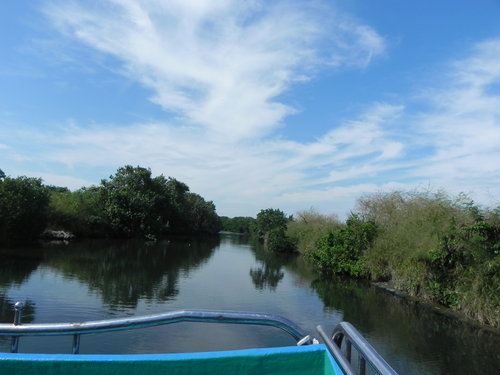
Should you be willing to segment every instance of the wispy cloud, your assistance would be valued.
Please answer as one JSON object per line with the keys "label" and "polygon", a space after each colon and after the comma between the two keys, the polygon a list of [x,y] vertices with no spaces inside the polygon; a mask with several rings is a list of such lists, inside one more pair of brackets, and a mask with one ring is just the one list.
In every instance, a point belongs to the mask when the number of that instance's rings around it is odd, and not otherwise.
{"label": "wispy cloud", "polygon": [[[289,200],[289,210],[299,210],[304,204],[325,206],[329,198],[330,210],[335,201],[345,196],[351,182],[367,175],[375,175],[383,169],[389,168],[387,150],[393,148],[394,141],[385,135],[381,124],[396,115],[402,108],[377,104],[357,120],[342,125],[313,142],[305,143],[271,138],[258,140],[231,142],[221,138],[210,138],[209,131],[192,127],[180,127],[163,123],[153,124],[139,124],[127,127],[109,126],[79,126],[72,123],[54,133],[48,132],[36,138],[40,145],[33,148],[40,150],[33,158],[75,169],[82,165],[97,167],[116,167],[127,163],[151,167],[154,173],[172,176],[186,182],[192,189],[215,201],[228,214],[255,214],[258,209],[274,204],[285,205],[285,201]],[[372,185],[364,183],[360,187],[356,181],[353,193]],[[56,180],[49,175],[43,175],[52,184],[62,181],[59,175]],[[332,184],[342,181],[346,185],[341,188],[331,188]],[[341,206],[347,210],[348,200]],[[316,198],[306,203],[304,199]],[[397,160],[398,151],[392,157]],[[15,138],[11,132],[9,139]],[[33,137],[29,141],[33,146]],[[75,181],[70,181],[73,188]]]}
{"label": "wispy cloud", "polygon": [[445,87],[426,92],[433,109],[420,117],[417,124],[420,135],[425,137],[427,145],[432,148],[432,153],[423,159],[419,166],[413,171],[414,175],[438,181],[444,185],[459,189],[483,190],[491,186],[500,186],[500,98],[500,91],[490,89],[500,83],[500,37],[477,44],[467,58],[454,62],[448,76],[444,81]]}
{"label": "wispy cloud", "polygon": [[354,21],[330,8],[325,2],[251,1],[147,1],[114,0],[99,2],[76,2],[56,1],[44,11],[63,34],[98,50],[117,58],[123,63],[121,73],[151,89],[153,93],[152,100],[168,111],[172,111],[191,124],[204,127],[220,136],[234,140],[265,135],[278,126],[284,117],[294,112],[294,108],[279,101],[277,97],[298,81],[308,80],[320,67],[329,65],[340,66],[344,65],[365,66],[385,49],[384,40],[370,27]]}

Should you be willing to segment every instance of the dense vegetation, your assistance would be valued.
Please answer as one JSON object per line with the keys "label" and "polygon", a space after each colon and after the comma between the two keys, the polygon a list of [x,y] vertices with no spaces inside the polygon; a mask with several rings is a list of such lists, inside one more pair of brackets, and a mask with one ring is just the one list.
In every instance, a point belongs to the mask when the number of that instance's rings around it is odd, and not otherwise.
{"label": "dense vegetation", "polygon": [[222,230],[249,235],[259,240],[264,246],[268,250],[275,252],[292,252],[296,250],[296,245],[286,233],[288,223],[292,220],[291,216],[287,218],[282,210],[269,208],[261,210],[257,215],[255,219],[251,217],[236,217],[232,218],[224,217],[221,218]]}
{"label": "dense vegetation", "polygon": [[11,178],[0,172],[0,241],[30,241],[37,237],[46,228],[70,231],[81,237],[155,238],[160,235],[171,234],[216,234],[220,229],[220,219],[216,213],[214,203],[205,201],[200,195],[190,192],[187,185],[173,178],[166,178],[162,175],[153,178],[150,169],[139,167],[125,166],[117,170],[116,174],[102,181],[100,185],[82,189],[72,192],[64,188],[43,185],[40,179],[23,177]]}
{"label": "dense vegetation", "polygon": [[[296,220],[289,224],[287,235],[298,244],[298,248],[325,274],[340,274],[390,282],[394,287],[411,295],[447,306],[483,323],[498,327],[500,322],[500,209],[490,210],[480,208],[464,196],[453,200],[441,193],[407,193],[396,192],[369,196],[359,200],[357,212],[350,215],[345,224],[332,219],[328,222],[324,217],[311,223],[306,220]],[[308,247],[300,246],[308,243]]]}
{"label": "dense vegetation", "polygon": [[246,235],[253,235],[255,228],[255,218],[251,217],[240,217],[242,216],[230,218],[226,216],[220,216],[222,230],[230,232],[238,233]]}
{"label": "dense vegetation", "polygon": [[29,241],[38,236],[45,227],[47,220],[47,208],[49,201],[49,192],[43,185],[41,179],[24,177],[12,178],[6,176],[2,170],[0,170],[0,241],[10,240],[15,241]]}

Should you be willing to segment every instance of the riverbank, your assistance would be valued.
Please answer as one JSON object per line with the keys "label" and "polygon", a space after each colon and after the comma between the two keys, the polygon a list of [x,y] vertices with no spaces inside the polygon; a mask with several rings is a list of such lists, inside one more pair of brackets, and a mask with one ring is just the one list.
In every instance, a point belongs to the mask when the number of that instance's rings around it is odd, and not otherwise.
{"label": "riverbank", "polygon": [[443,315],[460,321],[476,328],[482,330],[498,335],[500,338],[500,329],[489,325],[481,324],[477,321],[466,316],[452,309],[442,305],[416,297],[410,295],[402,291],[396,289],[393,283],[389,282],[371,282],[372,286],[382,291],[395,297],[400,298],[413,303],[421,308],[429,310],[435,313]]}
{"label": "riverbank", "polygon": [[299,213],[296,219],[288,223],[287,235],[297,244],[297,248],[310,260],[321,273],[328,275],[337,274],[378,282],[390,282],[398,292],[438,306],[443,306],[460,315],[496,329],[500,327],[500,208],[490,209],[479,207],[463,195],[453,199],[442,193],[411,193],[394,192],[374,195],[359,199],[356,211],[351,214],[345,223],[311,212]]}

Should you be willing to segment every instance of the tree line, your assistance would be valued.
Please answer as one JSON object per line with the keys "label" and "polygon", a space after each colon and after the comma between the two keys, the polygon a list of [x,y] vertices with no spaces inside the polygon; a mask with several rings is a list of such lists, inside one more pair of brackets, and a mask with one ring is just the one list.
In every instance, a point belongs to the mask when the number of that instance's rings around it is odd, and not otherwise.
{"label": "tree line", "polygon": [[80,237],[146,238],[154,240],[157,236],[175,234],[201,234],[212,235],[218,233],[222,226],[214,204],[195,193],[190,192],[186,184],[171,177],[166,178],[162,175],[153,178],[150,168],[127,166],[118,169],[116,173],[107,179],[103,179],[98,186],[85,187],[75,191],[62,187],[44,185],[42,179],[22,176],[15,178],[7,176],[0,169],[0,241],[7,242],[30,241],[36,239],[45,228],[69,231]]}

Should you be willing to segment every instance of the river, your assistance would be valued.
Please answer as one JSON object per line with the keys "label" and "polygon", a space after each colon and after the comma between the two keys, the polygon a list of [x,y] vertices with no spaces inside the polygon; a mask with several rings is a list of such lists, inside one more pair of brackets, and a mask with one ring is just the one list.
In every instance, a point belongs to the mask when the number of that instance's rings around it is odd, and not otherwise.
{"label": "river", "polygon": [[[158,242],[97,240],[47,245],[29,248],[0,248],[0,323],[10,323],[13,319],[13,305],[17,300],[26,303],[22,323],[68,322],[126,317],[186,309],[236,310],[279,314],[293,321],[305,330],[315,334],[315,325],[320,324],[329,332],[342,320],[350,321],[400,374],[500,374],[499,336],[387,293],[366,283],[343,279],[321,280],[299,256],[271,254],[241,236],[226,234],[215,240],[178,239]],[[295,344],[285,333],[272,328],[209,324],[181,323],[181,324],[99,335],[84,335],[81,340],[81,353],[151,353],[220,350],[269,346],[284,346]],[[19,349],[24,352],[70,353],[72,337],[51,338],[21,338]],[[10,339],[0,338],[0,351],[9,351]]]}

